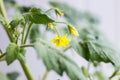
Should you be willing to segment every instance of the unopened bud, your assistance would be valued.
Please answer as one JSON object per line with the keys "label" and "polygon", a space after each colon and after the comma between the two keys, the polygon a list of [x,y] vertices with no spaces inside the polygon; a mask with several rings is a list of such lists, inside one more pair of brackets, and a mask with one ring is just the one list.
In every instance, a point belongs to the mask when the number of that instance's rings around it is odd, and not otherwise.
{"label": "unopened bud", "polygon": [[68,25],[68,26],[70,33],[74,35],[75,36],[79,36],[78,31],[75,29],[76,28],[71,25]]}

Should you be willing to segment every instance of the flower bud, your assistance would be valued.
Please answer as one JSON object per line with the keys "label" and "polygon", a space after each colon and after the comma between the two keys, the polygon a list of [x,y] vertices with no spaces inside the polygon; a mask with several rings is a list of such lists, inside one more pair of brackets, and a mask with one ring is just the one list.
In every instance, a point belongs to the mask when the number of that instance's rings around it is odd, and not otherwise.
{"label": "flower bud", "polygon": [[68,26],[70,33],[74,35],[75,36],[79,36],[78,31],[75,29],[76,28],[71,25],[68,25]]}
{"label": "flower bud", "polygon": [[54,25],[53,22],[49,22],[51,23],[48,23],[48,26],[51,28],[49,29],[53,29]]}
{"label": "flower bud", "polygon": [[59,9],[55,9],[55,12],[60,16],[64,16],[64,13]]}

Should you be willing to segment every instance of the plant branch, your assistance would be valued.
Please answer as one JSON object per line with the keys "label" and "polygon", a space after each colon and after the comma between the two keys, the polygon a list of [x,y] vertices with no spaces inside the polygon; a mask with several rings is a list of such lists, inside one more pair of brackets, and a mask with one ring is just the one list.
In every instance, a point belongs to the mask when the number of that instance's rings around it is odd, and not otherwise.
{"label": "plant branch", "polygon": [[26,25],[28,23],[25,23],[23,27],[22,35],[21,44],[25,43],[24,42],[24,37]]}
{"label": "plant branch", "polygon": [[45,13],[47,13],[51,11],[51,10],[55,10],[55,8],[51,8],[45,11]]}
{"label": "plant branch", "polygon": [[68,25],[68,23],[64,22],[53,22],[56,23]]}
{"label": "plant branch", "polygon": [[42,80],[46,80],[47,77],[49,73],[46,69],[45,75],[44,73]]}
{"label": "plant branch", "polygon": [[25,61],[23,64],[23,62],[19,60],[20,63],[22,67],[27,78],[27,80],[34,80],[34,78],[29,68],[29,67]]}
{"label": "plant branch", "polygon": [[[88,80],[93,80],[91,75],[89,71],[90,69],[91,64],[92,63],[88,62],[87,70],[89,73],[88,78],[90,79]],[[89,61],[90,61],[90,60],[89,59]]]}
{"label": "plant branch", "polygon": [[3,0],[0,0],[0,11],[2,15],[6,20],[7,23],[8,21],[7,14],[6,13]]}
{"label": "plant branch", "polygon": [[60,33],[56,27],[54,27],[54,28],[60,38]]}
{"label": "plant branch", "polygon": [[110,80],[118,74],[119,70],[115,70],[111,76],[109,78]]}
{"label": "plant branch", "polygon": [[7,53],[2,53],[4,54],[0,55],[0,61],[1,61],[5,60],[6,54]]}
{"label": "plant branch", "polygon": [[32,27],[32,24],[34,23],[31,22],[28,27],[26,35],[24,40],[24,44],[25,44],[27,40]]}
{"label": "plant branch", "polygon": [[[6,31],[11,42],[15,42],[13,35],[11,32],[9,23],[5,9],[3,0],[0,0],[0,13],[5,19],[6,23],[7,24],[3,25],[5,30],[6,30]],[[26,62],[22,62],[20,59],[19,61],[22,67],[27,78],[27,80],[34,80],[34,79],[30,70],[29,67]],[[28,29],[28,31],[25,38],[25,43],[27,40],[28,34],[29,34],[32,23],[31,23]],[[6,53],[2,54],[0,57],[0,61],[5,59],[6,55]]]}
{"label": "plant branch", "polygon": [[13,36],[12,35],[8,27],[9,27],[9,23],[5,9],[3,0],[0,0],[0,12],[5,19],[6,23],[6,25],[3,25],[5,30],[6,30],[6,31],[11,42],[14,42]]}
{"label": "plant branch", "polygon": [[68,46],[62,50],[64,51],[64,52],[71,48],[73,46],[70,45]]}
{"label": "plant branch", "polygon": [[0,48],[0,54],[3,54],[2,50]]}
{"label": "plant branch", "polygon": [[19,47],[23,48],[28,47],[33,47],[35,45],[31,44],[26,44],[28,45],[22,45]]}

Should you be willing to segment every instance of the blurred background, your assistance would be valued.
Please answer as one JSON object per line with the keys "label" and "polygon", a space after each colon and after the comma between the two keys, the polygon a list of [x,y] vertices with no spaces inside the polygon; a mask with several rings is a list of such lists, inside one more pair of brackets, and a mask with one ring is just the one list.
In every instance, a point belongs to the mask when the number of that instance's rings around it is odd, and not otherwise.
{"label": "blurred background", "polygon": [[[120,0],[15,0],[16,3],[21,6],[26,6],[28,7],[34,5],[41,8],[45,9],[49,9],[50,8],[49,1],[53,1],[62,2],[68,4],[73,7],[80,11],[86,11],[91,13],[96,16],[99,20],[100,21],[99,25],[98,25],[100,29],[105,35],[108,39],[110,41],[116,46],[119,48],[120,48],[120,30]],[[44,66],[43,62],[39,60],[38,62],[35,52],[32,48],[28,48],[30,49],[27,52],[27,61],[31,68],[34,76],[35,76],[35,80],[41,80],[42,77],[46,69]],[[0,71],[4,72],[2,73],[7,73],[11,72],[16,71],[20,73],[20,76],[16,79],[19,80],[26,80],[26,78],[20,66],[18,61],[16,61],[9,66],[7,66],[6,62],[0,62]],[[8,47],[9,41],[6,35],[4,30],[1,28],[0,29],[0,49],[4,50],[5,52],[7,45]],[[49,75],[48,76],[47,80],[55,80],[59,79],[62,80],[70,80],[64,72],[64,75],[62,76],[57,75],[54,71],[51,71]],[[113,70],[113,66],[111,64],[107,64],[101,63],[104,64],[100,66],[100,69],[103,70],[105,75],[110,76],[112,74]],[[80,58],[76,55],[71,54],[71,55],[79,66],[87,66],[87,62],[82,58]],[[10,20],[12,19],[13,13],[16,14],[17,14],[17,11],[12,8],[11,8],[7,10],[8,15]],[[94,68],[91,68],[90,72],[94,71]],[[72,53],[75,51],[70,51],[67,53]],[[112,79],[115,80],[117,80],[117,78]],[[4,6],[8,6],[7,4]],[[1,27],[1,24],[0,26]]]}

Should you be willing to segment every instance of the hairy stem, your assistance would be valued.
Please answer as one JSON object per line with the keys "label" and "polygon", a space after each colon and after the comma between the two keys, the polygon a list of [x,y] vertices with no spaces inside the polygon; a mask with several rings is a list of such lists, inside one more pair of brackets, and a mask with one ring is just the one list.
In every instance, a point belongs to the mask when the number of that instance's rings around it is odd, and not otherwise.
{"label": "hairy stem", "polygon": [[[87,71],[89,72],[91,64],[92,63],[88,62]],[[91,75],[90,72],[88,76],[89,80],[93,80]],[[90,60],[89,59],[89,61],[90,61]]]}
{"label": "hairy stem", "polygon": [[53,22],[56,23],[68,25],[68,23],[64,22]]}
{"label": "hairy stem", "polygon": [[6,57],[6,53],[2,53],[4,54],[0,55],[0,61],[4,61]]}
{"label": "hairy stem", "polygon": [[24,44],[24,37],[26,25],[28,23],[25,23],[23,27],[22,35],[21,44]]}
{"label": "hairy stem", "polygon": [[7,14],[6,13],[3,0],[0,0],[0,11],[2,15],[6,20],[8,22]]}
{"label": "hairy stem", "polygon": [[43,76],[42,80],[46,80],[47,77],[49,72],[46,70],[45,74]]}
{"label": "hairy stem", "polygon": [[22,45],[19,47],[23,48],[28,47],[33,47],[35,45],[31,44],[26,44],[28,45]]}
{"label": "hairy stem", "polygon": [[25,61],[23,64],[23,62],[19,60],[20,63],[22,67],[27,78],[27,80],[34,80],[34,78],[29,68],[29,67]]}
{"label": "hairy stem", "polygon": [[30,31],[32,27],[32,24],[34,23],[31,22],[28,27],[26,35],[24,40],[24,44],[25,44],[28,38]]}
{"label": "hairy stem", "polygon": [[0,55],[4,54],[3,53],[1,49],[0,50]]}
{"label": "hairy stem", "polygon": [[5,30],[6,30],[6,31],[11,42],[15,42],[14,41],[13,37],[9,29],[9,23],[5,9],[3,0],[0,0],[0,14],[5,18],[6,24],[7,25],[3,25]]}
{"label": "hairy stem", "polygon": [[54,27],[54,28],[60,38],[60,33],[56,27]]}
{"label": "hairy stem", "polygon": [[63,49],[64,52],[71,48],[73,46],[69,45],[71,46],[67,46],[67,47]]}
{"label": "hairy stem", "polygon": [[119,70],[115,70],[111,76],[109,78],[110,80],[118,74]]}
{"label": "hairy stem", "polygon": [[51,8],[46,11],[44,12],[47,13],[51,11],[56,9],[55,8]]}

